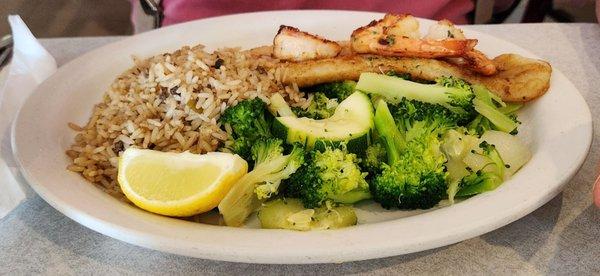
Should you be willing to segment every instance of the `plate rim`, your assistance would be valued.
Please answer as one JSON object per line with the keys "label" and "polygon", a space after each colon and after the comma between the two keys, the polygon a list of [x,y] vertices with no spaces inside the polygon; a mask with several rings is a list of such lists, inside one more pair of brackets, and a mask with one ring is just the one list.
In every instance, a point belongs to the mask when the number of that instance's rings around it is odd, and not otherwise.
{"label": "plate rim", "polygon": [[[530,213],[541,206],[561,192],[566,184],[579,170],[588,155],[593,136],[593,123],[589,107],[581,94],[565,75],[557,69],[553,67],[553,79],[559,78],[563,79],[576,90],[575,94],[585,105],[586,116],[591,119],[585,127],[589,131],[589,135],[585,137],[587,145],[584,152],[577,161],[573,169],[560,180],[560,184],[540,198],[526,206],[513,206],[521,211],[508,213],[501,219],[495,218],[493,223],[479,223],[483,226],[460,233],[455,233],[454,237],[446,237],[439,240],[429,241],[427,246],[417,246],[411,249],[401,249],[387,248],[385,253],[372,252],[373,250],[361,255],[350,255],[337,258],[326,252],[311,256],[303,256],[297,255],[290,261],[282,261],[282,257],[267,254],[251,259],[244,259],[239,255],[213,254],[206,253],[200,257],[208,259],[255,263],[325,263],[345,261],[352,261],[377,258],[415,252],[451,244],[483,234],[508,224]],[[37,183],[25,168],[23,161],[19,154],[19,148],[17,141],[17,126],[23,110],[32,97],[38,94],[35,90],[19,110],[16,117],[11,126],[11,144],[14,156],[22,175],[33,189],[48,203],[66,216],[95,231],[119,240],[149,248],[176,254],[199,257],[199,254],[187,254],[176,248],[145,241],[134,236],[146,236],[161,239],[150,234],[137,232],[131,229],[95,217],[91,214],[82,213],[74,208],[68,209],[72,205],[52,195],[51,191],[46,190],[43,184]],[[167,27],[153,32],[162,31],[168,31],[190,23],[212,20],[251,14],[291,13],[334,12],[348,12],[350,11],[327,10],[289,10],[285,11],[272,11],[236,14],[193,21]],[[125,42],[130,39],[144,35],[152,35],[148,32],[140,35],[130,37],[102,46],[77,57],[65,64],[61,68],[68,66],[95,54],[108,46]],[[536,59],[536,55],[515,44]],[[358,12],[379,15],[383,13]]]}

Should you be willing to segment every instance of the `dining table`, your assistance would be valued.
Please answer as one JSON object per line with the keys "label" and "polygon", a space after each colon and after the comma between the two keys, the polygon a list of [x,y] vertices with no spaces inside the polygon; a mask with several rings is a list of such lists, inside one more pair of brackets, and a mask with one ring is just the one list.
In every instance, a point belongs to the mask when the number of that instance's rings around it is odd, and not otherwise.
{"label": "dining table", "polygon": [[[90,274],[164,275],[169,274],[231,274],[242,275],[265,274],[460,274],[494,275],[532,274],[555,274],[600,275],[600,210],[592,204],[592,187],[598,173],[600,158],[600,135],[596,132],[588,155],[580,169],[566,185],[563,191],[537,210],[505,226],[480,236],[447,246],[399,256],[343,263],[300,265],[278,265],[237,263],[200,259],[161,252],[129,244],[103,235],[81,225],[57,211],[31,190],[27,191],[28,198],[0,221],[0,275],[49,274],[53,275]],[[600,129],[600,25],[585,23],[537,23],[525,24],[472,25],[467,28],[507,40],[532,52],[566,75],[586,100],[592,115],[594,129]],[[122,36],[43,38],[39,41],[55,58],[59,66],[93,49],[126,38]]]}

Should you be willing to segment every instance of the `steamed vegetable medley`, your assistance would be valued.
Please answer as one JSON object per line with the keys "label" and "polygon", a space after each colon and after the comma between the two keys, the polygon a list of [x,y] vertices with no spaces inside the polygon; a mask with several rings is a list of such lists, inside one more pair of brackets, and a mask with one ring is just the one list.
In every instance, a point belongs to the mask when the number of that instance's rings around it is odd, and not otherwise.
{"label": "steamed vegetable medley", "polygon": [[241,226],[255,211],[263,228],[277,228],[298,230],[333,229],[357,224],[357,218],[351,204],[370,199],[387,209],[427,209],[437,205],[443,200],[454,201],[496,189],[530,159],[530,151],[516,136],[519,122],[515,113],[522,105],[505,103],[483,86],[470,84],[460,79],[449,77],[438,78],[435,83],[428,83],[391,72],[387,74],[363,73],[358,82],[348,81],[320,85],[307,89],[313,99],[307,109],[290,107],[279,94],[275,94],[268,105],[259,99],[245,100],[226,110],[220,121],[230,132],[231,139],[225,143],[223,150],[239,154],[249,163],[251,170],[237,181],[219,204],[218,208],[228,226]]}

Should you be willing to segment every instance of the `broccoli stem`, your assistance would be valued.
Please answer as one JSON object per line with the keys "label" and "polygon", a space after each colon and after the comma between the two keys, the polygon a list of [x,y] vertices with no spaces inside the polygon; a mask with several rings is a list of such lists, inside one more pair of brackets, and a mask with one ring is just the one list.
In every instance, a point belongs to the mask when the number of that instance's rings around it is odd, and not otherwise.
{"label": "broccoli stem", "polygon": [[493,93],[483,86],[481,85],[475,84],[471,86],[473,90],[473,95],[474,93],[475,97],[481,100],[485,103],[491,106],[496,106],[495,103],[499,104],[500,107],[506,107],[506,105],[499,96]]}
{"label": "broccoli stem", "polygon": [[406,80],[396,77],[372,73],[362,73],[357,84],[356,89],[367,93],[380,95],[386,98],[388,102],[395,104],[399,103],[404,98],[434,104],[439,104],[447,107],[451,101],[450,95],[457,95],[469,93],[460,89],[433,84],[423,84]]}
{"label": "broccoli stem", "polygon": [[[517,105],[507,105],[496,95],[483,86],[479,85],[474,85],[472,86],[475,97],[472,102],[476,111],[488,119],[498,130],[509,133],[517,128],[518,124],[508,116],[506,115],[519,109],[521,107]],[[496,103],[500,105],[500,108],[496,107]]]}
{"label": "broccoli stem", "polygon": [[374,120],[375,125],[376,129],[384,143],[386,150],[388,158],[388,164],[392,164],[398,160],[400,151],[404,148],[405,144],[404,138],[402,134],[398,129],[391,113],[388,107],[386,102],[383,100],[379,100],[377,104]]}
{"label": "broccoli stem", "polygon": [[501,112],[504,114],[511,114],[519,110],[523,105],[522,103],[508,103],[510,104],[506,104],[506,106],[498,108],[500,112]]}
{"label": "broccoli stem", "polygon": [[509,117],[493,106],[491,106],[478,98],[473,99],[473,104],[476,111],[488,119],[498,130],[509,133],[513,131],[513,130],[517,128],[518,124]]}

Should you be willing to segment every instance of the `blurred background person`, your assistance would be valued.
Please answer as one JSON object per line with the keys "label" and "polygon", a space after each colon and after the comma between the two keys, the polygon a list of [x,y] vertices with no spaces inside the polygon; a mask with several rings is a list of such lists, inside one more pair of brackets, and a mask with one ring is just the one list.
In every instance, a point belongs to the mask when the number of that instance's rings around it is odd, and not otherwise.
{"label": "blurred background person", "polygon": [[[597,22],[595,0],[437,0],[419,1],[397,0],[392,1],[376,0],[371,1],[343,0],[299,0],[279,1],[267,0],[263,1],[219,0],[56,0],[5,0],[0,5],[0,14],[4,18],[9,14],[19,14],[28,25],[34,34],[39,37],[61,37],[127,35],[180,22],[212,16],[243,12],[263,10],[320,8],[327,9],[350,9],[372,11],[391,11],[399,13],[411,13],[417,16],[434,19],[448,18],[456,23],[467,24],[538,22]],[[7,20],[0,20],[0,37],[10,32]],[[53,17],[47,17],[50,12]]]}

